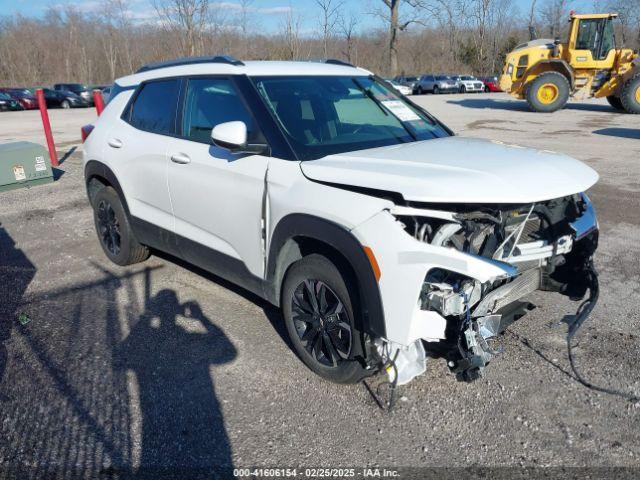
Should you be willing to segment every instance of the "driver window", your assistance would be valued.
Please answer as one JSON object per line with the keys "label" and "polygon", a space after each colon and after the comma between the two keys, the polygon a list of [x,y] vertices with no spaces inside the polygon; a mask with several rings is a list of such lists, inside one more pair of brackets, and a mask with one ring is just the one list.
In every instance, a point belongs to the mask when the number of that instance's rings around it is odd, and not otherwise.
{"label": "driver window", "polygon": [[247,127],[249,143],[266,143],[257,128],[253,118],[246,108],[231,82],[227,79],[198,78],[188,80],[182,125],[182,135],[190,140],[209,144],[212,128],[219,124],[232,121],[243,121]]}

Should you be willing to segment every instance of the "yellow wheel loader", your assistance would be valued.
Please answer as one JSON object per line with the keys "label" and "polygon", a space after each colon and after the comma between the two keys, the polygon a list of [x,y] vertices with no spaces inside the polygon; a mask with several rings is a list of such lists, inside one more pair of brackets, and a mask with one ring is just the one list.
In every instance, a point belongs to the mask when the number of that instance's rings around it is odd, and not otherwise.
{"label": "yellow wheel loader", "polygon": [[629,49],[616,48],[613,22],[617,15],[612,13],[602,14],[579,15],[572,12],[570,16],[570,28],[567,42],[539,39],[521,45],[507,55],[504,69],[499,82],[502,90],[517,98],[526,100],[534,112],[553,112],[563,108],[570,97],[581,99],[593,97],[606,97],[613,108],[640,115],[640,68],[638,64],[638,54]]}

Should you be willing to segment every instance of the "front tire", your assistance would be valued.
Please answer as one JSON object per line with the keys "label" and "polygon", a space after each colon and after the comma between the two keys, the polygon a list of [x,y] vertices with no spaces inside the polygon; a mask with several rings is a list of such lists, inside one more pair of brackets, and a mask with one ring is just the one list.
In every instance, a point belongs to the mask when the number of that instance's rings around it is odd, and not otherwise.
{"label": "front tire", "polygon": [[324,256],[314,254],[303,258],[290,267],[283,286],[281,304],[286,327],[292,344],[298,356],[313,372],[330,381],[337,383],[356,383],[367,376],[367,371],[354,357],[353,353],[361,350],[358,336],[355,332],[354,293],[356,287],[346,280],[335,265]]}
{"label": "front tire", "polygon": [[99,240],[104,253],[113,263],[124,266],[141,262],[147,259],[150,254],[149,249],[138,242],[131,228],[128,217],[124,209],[118,193],[111,187],[105,187],[97,192],[93,200],[94,216],[94,221]]}
{"label": "front tire", "polygon": [[526,89],[526,99],[530,109],[536,112],[551,113],[563,108],[566,104],[569,98],[570,92],[570,86],[568,81],[565,76],[557,72],[545,72],[537,77],[529,83]]}
{"label": "front tire", "polygon": [[640,74],[637,74],[631,78],[624,84],[620,98],[621,104],[625,111],[632,114],[640,114]]}
{"label": "front tire", "polygon": [[466,88],[463,84],[459,89],[459,93],[466,93]]}
{"label": "front tire", "polygon": [[436,95],[440,93],[439,88],[437,85],[435,86],[434,86],[433,90],[433,94]]}
{"label": "front tire", "polygon": [[69,101],[65,100],[61,103],[61,107],[64,109],[70,109],[71,105],[70,105]]}

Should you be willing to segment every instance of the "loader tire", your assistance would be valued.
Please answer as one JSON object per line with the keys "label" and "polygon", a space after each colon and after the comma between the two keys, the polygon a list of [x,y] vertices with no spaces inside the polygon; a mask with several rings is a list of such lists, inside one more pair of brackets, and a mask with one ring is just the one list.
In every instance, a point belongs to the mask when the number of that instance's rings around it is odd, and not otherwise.
{"label": "loader tire", "polygon": [[617,110],[624,110],[620,97],[612,95],[610,96],[606,96],[607,100],[612,107]]}
{"label": "loader tire", "polygon": [[537,112],[549,113],[554,112],[564,107],[569,99],[570,91],[570,86],[566,77],[558,72],[545,72],[537,77],[526,86],[526,100],[531,110]]}
{"label": "loader tire", "polygon": [[640,114],[640,74],[637,74],[631,78],[624,84],[620,97],[621,103],[625,111],[632,114]]}

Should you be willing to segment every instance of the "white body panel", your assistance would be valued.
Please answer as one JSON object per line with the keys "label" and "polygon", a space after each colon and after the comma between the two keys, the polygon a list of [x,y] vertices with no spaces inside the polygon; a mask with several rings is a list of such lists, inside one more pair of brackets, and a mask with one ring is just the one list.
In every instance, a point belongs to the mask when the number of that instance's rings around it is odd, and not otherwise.
{"label": "white body panel", "polygon": [[169,187],[175,218],[175,233],[217,251],[243,261],[251,273],[262,278],[264,267],[264,258],[261,242],[261,222],[266,170],[269,158],[256,155],[236,155],[216,146],[181,139],[165,137],[169,156],[184,155],[191,160],[186,165],[169,161]]}
{"label": "white body panel", "polygon": [[330,156],[317,160],[305,162],[301,166],[306,176],[319,181],[358,186],[401,193],[406,200],[439,203],[526,203],[552,199],[585,191],[598,181],[598,175],[593,169],[568,156],[485,140],[460,137],[447,137],[432,140],[366,150]]}

